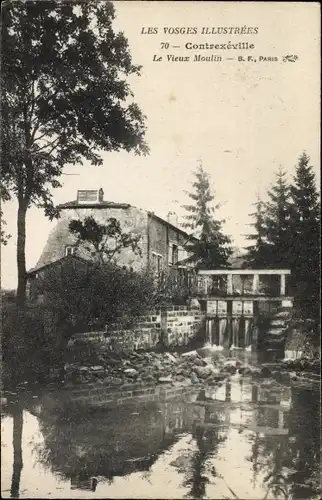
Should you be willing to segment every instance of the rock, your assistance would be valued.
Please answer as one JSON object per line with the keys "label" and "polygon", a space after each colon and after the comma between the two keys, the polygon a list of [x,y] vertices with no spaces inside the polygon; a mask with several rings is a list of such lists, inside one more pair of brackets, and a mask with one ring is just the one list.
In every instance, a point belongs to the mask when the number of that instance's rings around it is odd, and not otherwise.
{"label": "rock", "polygon": [[206,362],[205,364],[205,360],[204,360],[200,358],[193,358],[193,364],[197,366],[205,366],[209,363]]}
{"label": "rock", "polygon": [[248,376],[252,374],[252,371],[250,367],[244,367],[246,366],[239,368],[238,373],[242,374],[243,375]]}
{"label": "rock", "polygon": [[198,377],[205,379],[206,378],[213,372],[212,367],[211,368],[208,364],[207,366],[200,366],[202,367],[196,366],[194,367],[194,371]]}
{"label": "rock", "polygon": [[76,367],[73,367],[72,371],[75,371],[75,369],[81,373],[89,373],[90,369],[89,367],[85,366],[80,366],[79,368],[78,366],[78,370]]}
{"label": "rock", "polygon": [[191,351],[184,353],[181,354],[181,357],[186,358],[191,358],[198,357],[196,358],[200,357],[197,351],[193,350],[195,351]]}
{"label": "rock", "polygon": [[216,374],[212,374],[212,376],[210,378],[212,381],[217,382],[225,380],[226,376],[226,374],[224,373],[220,373]]}
{"label": "rock", "polygon": [[237,360],[235,359],[229,359],[225,361],[224,360],[223,366],[228,367],[233,367],[231,366],[236,367],[237,365]]}
{"label": "rock", "polygon": [[273,379],[274,378],[277,381],[281,382],[283,377],[283,372],[277,371],[272,371],[271,375]]}
{"label": "rock", "polygon": [[258,368],[252,367],[248,367],[247,366],[246,371],[244,374],[248,375],[248,374],[255,378],[260,378],[261,374],[261,370]]}
{"label": "rock", "polygon": [[225,367],[225,369],[228,373],[233,374],[235,374],[237,370],[237,367],[232,365],[229,365]]}
{"label": "rock", "polygon": [[170,353],[166,352],[165,354],[165,358],[170,361],[174,363],[177,363],[178,360]]}
{"label": "rock", "polygon": [[120,364],[119,360],[117,360],[113,358],[108,357],[106,358],[105,359],[105,364],[109,366],[116,366]]}
{"label": "rock", "polygon": [[116,378],[116,377],[112,379],[111,382],[112,385],[121,385],[123,384],[123,380],[120,378]]}
{"label": "rock", "polygon": [[193,384],[196,384],[200,382],[199,379],[195,373],[192,373],[190,379]]}
{"label": "rock", "polygon": [[163,383],[171,383],[172,381],[172,376],[170,375],[171,376],[164,377],[160,377],[158,378],[158,382]]}
{"label": "rock", "polygon": [[128,376],[132,377],[138,375],[138,371],[133,368],[128,368],[126,369],[122,372]]}
{"label": "rock", "polygon": [[260,373],[261,376],[267,378],[265,377],[270,377],[271,375],[271,370],[266,366],[261,368]]}

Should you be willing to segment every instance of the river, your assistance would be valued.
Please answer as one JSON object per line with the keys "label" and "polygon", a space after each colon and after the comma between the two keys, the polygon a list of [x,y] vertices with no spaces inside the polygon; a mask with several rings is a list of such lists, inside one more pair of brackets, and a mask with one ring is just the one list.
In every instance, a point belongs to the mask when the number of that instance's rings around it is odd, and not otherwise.
{"label": "river", "polygon": [[198,401],[198,394],[172,400],[135,403],[115,408],[61,414],[42,396],[17,397],[17,401],[2,408],[1,423],[1,489],[3,498],[149,498],[272,499],[296,499],[319,498],[320,430],[320,416],[319,391],[311,387],[302,388],[278,383],[271,379],[257,381],[237,374],[220,386],[206,390],[207,401]]}

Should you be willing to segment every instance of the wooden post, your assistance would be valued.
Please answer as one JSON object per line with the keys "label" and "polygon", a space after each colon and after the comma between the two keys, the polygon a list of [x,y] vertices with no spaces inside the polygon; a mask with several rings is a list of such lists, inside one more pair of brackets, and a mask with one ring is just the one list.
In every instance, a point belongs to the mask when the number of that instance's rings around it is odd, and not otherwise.
{"label": "wooden post", "polygon": [[285,274],[281,274],[280,289],[280,295],[283,296],[285,295],[286,291],[286,278]]}
{"label": "wooden post", "polygon": [[233,278],[232,274],[228,274],[227,277],[227,293],[228,295],[232,295],[233,293]]}
{"label": "wooden post", "polygon": [[259,276],[258,274],[254,274],[253,279],[252,292],[254,295],[258,294],[259,288]]}
{"label": "wooden post", "polygon": [[281,410],[279,410],[278,413],[278,428],[281,429],[284,427],[284,412]]}

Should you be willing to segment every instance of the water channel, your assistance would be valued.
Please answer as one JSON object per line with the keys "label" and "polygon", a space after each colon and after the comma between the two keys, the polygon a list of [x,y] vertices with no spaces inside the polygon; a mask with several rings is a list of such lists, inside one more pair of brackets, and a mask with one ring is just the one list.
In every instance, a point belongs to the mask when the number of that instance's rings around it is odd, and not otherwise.
{"label": "water channel", "polygon": [[321,497],[318,490],[320,461],[320,418],[319,391],[311,387],[299,387],[278,383],[272,379],[256,380],[236,374],[220,386],[206,390],[207,401],[198,401],[198,393],[193,391],[189,397],[132,404],[115,408],[73,413],[57,413],[48,400],[40,395],[18,398],[17,402],[2,408],[1,423],[1,489],[3,498],[148,498],[275,499],[307,499]]}

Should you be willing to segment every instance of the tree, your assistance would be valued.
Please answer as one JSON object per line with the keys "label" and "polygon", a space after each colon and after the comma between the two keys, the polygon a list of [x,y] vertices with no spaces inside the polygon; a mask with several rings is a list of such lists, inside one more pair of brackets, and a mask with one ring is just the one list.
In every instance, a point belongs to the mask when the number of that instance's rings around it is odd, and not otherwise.
{"label": "tree", "polygon": [[293,237],[291,269],[294,280],[295,289],[299,300],[302,311],[306,316],[311,314],[319,316],[319,308],[318,301],[320,290],[320,204],[319,195],[316,188],[315,174],[311,165],[309,156],[304,152],[300,157],[296,168],[296,172],[291,186],[292,208],[292,212],[291,225]]}
{"label": "tree", "polygon": [[91,216],[87,216],[84,221],[78,220],[72,220],[69,225],[70,231],[77,236],[78,243],[83,245],[84,249],[87,250],[93,259],[102,264],[110,262],[124,249],[129,248],[136,254],[141,255],[139,244],[141,236],[130,232],[126,232],[122,231],[120,221],[114,218],[108,218],[103,225],[99,223]]}
{"label": "tree", "polygon": [[255,211],[249,215],[256,221],[250,225],[253,226],[255,231],[251,234],[246,235],[247,240],[253,241],[254,243],[246,248],[247,252],[245,259],[246,266],[253,268],[266,268],[269,264],[268,245],[266,239],[265,212],[265,205],[258,195],[257,200],[253,205],[255,206]]}
{"label": "tree", "polygon": [[2,163],[2,191],[7,198],[15,197],[18,201],[17,228],[17,255],[18,277],[17,303],[22,306],[25,299],[26,275],[25,261],[26,215],[28,209],[32,204],[45,209],[46,216],[53,217],[58,214],[52,203],[50,188],[60,187],[59,178],[65,165],[80,163],[85,159],[93,165],[102,165],[101,151],[117,151],[123,148],[138,154],[148,152],[144,139],[145,129],[143,116],[138,106],[132,100],[133,95],[126,80],[129,75],[140,75],[140,67],[132,64],[127,41],[122,33],[114,33],[112,24],[115,16],[114,7],[110,2],[75,2],[55,1],[41,2],[20,0],[6,4],[2,11],[2,41],[1,102],[2,110],[1,133]]}
{"label": "tree", "polygon": [[268,202],[265,204],[266,212],[264,223],[266,227],[266,240],[268,244],[267,251],[268,249],[267,265],[272,268],[277,267],[289,267],[291,248],[291,239],[290,219],[291,215],[290,208],[290,187],[286,179],[286,173],[281,167],[276,174],[276,182],[268,192]]}
{"label": "tree", "polygon": [[231,241],[229,237],[224,234],[222,228],[224,221],[215,218],[215,211],[219,209],[219,203],[212,207],[211,203],[214,201],[214,196],[211,191],[209,174],[203,168],[202,164],[199,165],[194,173],[196,178],[192,185],[195,191],[187,195],[193,200],[194,204],[182,206],[188,213],[185,217],[186,221],[183,226],[193,231],[198,238],[197,242],[187,244],[187,248],[193,252],[193,260],[196,261],[198,266],[204,268],[220,268],[226,266],[229,258],[232,252],[230,245]]}

